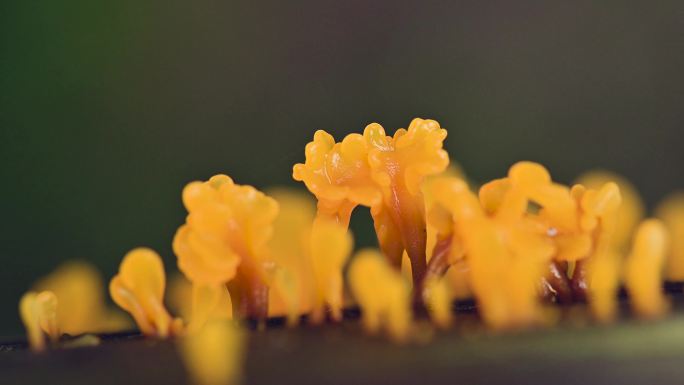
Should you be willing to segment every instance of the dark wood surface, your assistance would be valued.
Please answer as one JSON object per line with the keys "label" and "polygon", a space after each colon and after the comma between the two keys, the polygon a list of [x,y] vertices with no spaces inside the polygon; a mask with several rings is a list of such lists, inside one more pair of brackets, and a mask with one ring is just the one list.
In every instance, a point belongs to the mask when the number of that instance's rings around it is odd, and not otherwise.
{"label": "dark wood surface", "polygon": [[[433,331],[425,321],[418,321],[417,341],[404,346],[395,345],[381,337],[368,337],[361,331],[357,313],[350,312],[343,323],[288,329],[274,322],[261,331],[251,329],[246,356],[244,384],[253,384],[496,384],[651,384],[684,382],[684,298],[678,294],[673,296],[675,308],[670,316],[658,322],[644,322],[632,319],[623,305],[624,317],[616,324],[605,326],[592,324],[583,305],[561,308],[562,322],[556,327],[515,333],[495,334],[486,331],[466,304],[458,309],[456,326],[448,331]],[[53,350],[37,355],[27,350],[23,341],[0,344],[0,370],[5,384],[187,384],[186,374],[173,341],[146,340],[136,333],[103,335],[100,346]]]}

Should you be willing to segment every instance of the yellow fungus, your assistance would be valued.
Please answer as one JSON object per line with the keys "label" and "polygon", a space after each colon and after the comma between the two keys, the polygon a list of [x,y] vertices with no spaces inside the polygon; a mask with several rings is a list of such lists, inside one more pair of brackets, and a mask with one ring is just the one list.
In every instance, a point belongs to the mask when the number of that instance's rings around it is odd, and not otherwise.
{"label": "yellow fungus", "polygon": [[304,182],[309,191],[316,196],[318,202],[317,206],[318,216],[335,220],[344,226],[348,226],[352,211],[358,205],[370,206],[377,205],[381,200],[380,191],[371,183],[370,168],[368,161],[368,146],[363,136],[359,134],[348,134],[341,142],[336,143],[333,137],[324,131],[320,130],[314,134],[313,141],[307,144],[305,148],[305,163],[293,166],[293,179]]}
{"label": "yellow fungus", "polygon": [[280,189],[269,190],[269,194],[278,202],[280,208],[279,213],[273,225],[273,236],[269,242],[269,246],[276,266],[272,274],[271,283],[272,288],[269,299],[269,316],[287,316],[289,325],[293,326],[298,322],[300,314],[307,314],[312,311],[315,294],[315,281],[310,252],[309,238],[316,211],[315,203],[311,196],[297,190],[278,188]]}
{"label": "yellow fungus", "polygon": [[403,280],[401,274],[392,268],[379,252],[372,250],[362,250],[353,257],[348,274],[348,279],[351,290],[362,311],[362,319],[365,330],[372,334],[378,333],[381,329],[385,329],[394,340],[400,342],[405,341],[408,337],[412,320],[410,292],[407,282]]}
{"label": "yellow fungus", "polygon": [[684,281],[684,193],[679,192],[671,195],[661,202],[656,209],[656,216],[663,221],[670,234],[671,244],[665,268],[665,279],[672,281]]}
{"label": "yellow fungus", "polygon": [[317,322],[323,318],[323,311],[326,306],[330,310],[330,314],[333,320],[341,320],[342,316],[343,294],[343,283],[342,270],[353,248],[353,239],[345,227],[336,222],[323,220],[315,223],[311,231],[310,244],[310,252],[315,281],[316,292],[313,304],[312,315],[312,321]]}
{"label": "yellow fungus", "polygon": [[172,319],[164,306],[163,301],[165,286],[165,274],[161,258],[153,250],[146,248],[137,248],[125,255],[120,265],[118,274],[111,279],[109,288],[111,297],[117,305],[131,314],[136,322],[141,332],[146,335],[164,338],[181,332],[181,321]]}
{"label": "yellow fungus", "polygon": [[473,294],[471,285],[470,268],[466,260],[461,259],[449,267],[445,275],[446,280],[449,282],[449,286],[454,300],[461,300],[473,298]]}
{"label": "yellow fungus", "polygon": [[620,279],[620,255],[607,248],[606,249],[595,253],[592,258],[587,261],[586,269],[587,279],[587,297],[592,314],[599,322],[608,323],[615,319],[617,312],[617,297]]}
{"label": "yellow fungus", "polygon": [[295,274],[287,268],[277,266],[271,277],[271,288],[269,300],[269,316],[285,316],[289,327],[293,327],[297,325],[301,314],[308,313],[311,309],[310,305],[304,307],[301,303],[304,292],[301,282],[297,279]]}
{"label": "yellow fungus", "polygon": [[131,323],[126,315],[117,310],[111,309],[106,305],[104,293],[105,286],[99,272],[91,265],[85,262],[77,261],[72,261],[63,264],[47,276],[40,279],[32,287],[37,291],[50,291],[55,294],[59,302],[58,322],[63,333],[74,335],[90,332],[110,332],[122,330],[130,327]]}
{"label": "yellow fungus", "polygon": [[642,222],[637,229],[634,239],[632,249],[626,261],[625,272],[625,283],[633,310],[640,316],[646,318],[656,318],[661,316],[669,309],[669,304],[664,296],[662,286],[662,273],[668,246],[668,238],[667,229],[661,221],[654,219],[650,219]]}
{"label": "yellow fungus", "polygon": [[51,342],[56,342],[60,335],[57,310],[58,302],[57,298],[54,293],[46,290],[41,292],[28,292],[22,296],[19,305],[20,315],[26,329],[30,348],[35,351],[41,351],[45,349],[45,336],[47,335]]}
{"label": "yellow fungus", "polygon": [[186,367],[191,377],[192,382],[201,385],[233,385],[239,383],[242,373],[242,367],[244,359],[245,332],[236,324],[230,321],[222,320],[213,320],[204,325],[198,332],[180,339],[180,352]]}
{"label": "yellow fungus", "polygon": [[170,280],[169,285],[169,306],[174,312],[178,313],[188,326],[188,332],[191,333],[201,328],[208,320],[215,319],[232,319],[232,301],[225,285],[211,286],[199,284],[193,284],[180,274],[176,274]]}
{"label": "yellow fungus", "polygon": [[613,172],[602,170],[594,170],[583,174],[577,179],[577,183],[585,186],[590,189],[599,189],[607,183],[612,182],[618,185],[622,199],[622,202],[616,214],[616,223],[612,240],[620,252],[628,252],[629,244],[636,228],[643,217],[645,211],[643,202],[635,186],[623,177]]}
{"label": "yellow fungus", "polygon": [[[490,326],[497,328],[518,327],[538,322],[542,316],[538,295],[538,285],[543,275],[543,267],[550,259],[554,251],[553,245],[539,225],[526,217],[527,199],[521,191],[512,184],[500,193],[488,196],[500,195],[499,202],[481,205],[480,199],[471,192],[465,182],[457,178],[442,178],[434,182],[433,191],[436,205],[440,206],[451,214],[455,233],[459,235],[463,245],[466,260],[470,273],[470,284],[479,306],[482,317]],[[494,191],[486,185],[482,188],[488,191]],[[489,213],[482,207],[489,207]]]}
{"label": "yellow fungus", "polygon": [[181,274],[175,272],[168,280],[168,295],[167,293],[169,309],[175,314],[178,314],[186,323],[190,322],[192,315],[192,299],[193,287],[192,283]]}
{"label": "yellow fungus", "polygon": [[192,307],[190,321],[187,328],[188,333],[193,333],[202,328],[206,322],[212,319],[232,319],[232,303],[230,295],[225,285],[209,285],[196,283],[192,285]]}
{"label": "yellow fungus", "polygon": [[430,277],[424,282],[423,299],[432,320],[435,324],[441,328],[448,328],[452,322],[452,302],[453,296],[448,279],[436,277]]}
{"label": "yellow fungus", "polygon": [[226,175],[216,175],[206,182],[193,182],[187,185],[183,191],[183,202],[188,212],[186,223],[179,228],[174,238],[173,249],[178,258],[178,267],[189,280],[196,284],[215,286],[228,283],[232,300],[241,315],[262,319],[268,315],[268,269],[272,264],[267,244],[272,234],[272,224],[278,212],[278,205],[276,201],[250,186],[237,185]]}
{"label": "yellow fungus", "polygon": [[349,134],[341,143],[335,143],[331,136],[321,130],[316,133],[313,141],[306,146],[306,163],[294,165],[293,174],[294,179],[305,183],[307,187],[318,199],[318,217],[332,218],[347,227],[352,210],[359,204],[370,207],[379,243],[384,255],[397,267],[401,265],[403,252],[406,251],[411,262],[414,285],[422,281],[426,268],[426,241],[425,204],[420,187],[424,177],[442,172],[449,163],[448,154],[441,148],[447,133],[435,121],[415,118],[406,129],[398,129],[392,137],[386,135],[384,129],[376,122],[365,127],[363,135]]}

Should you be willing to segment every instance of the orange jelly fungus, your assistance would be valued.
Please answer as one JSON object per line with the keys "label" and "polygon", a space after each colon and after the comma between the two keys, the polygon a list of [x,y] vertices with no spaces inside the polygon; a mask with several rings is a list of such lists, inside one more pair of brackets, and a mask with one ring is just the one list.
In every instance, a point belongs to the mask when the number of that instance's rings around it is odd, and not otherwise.
{"label": "orange jelly fungus", "polygon": [[318,200],[318,218],[330,218],[347,227],[353,209],[359,204],[370,207],[378,240],[383,253],[396,268],[400,267],[404,250],[409,255],[415,287],[420,287],[426,268],[426,237],[425,204],[420,187],[424,177],[442,172],[449,164],[448,154],[442,148],[447,132],[435,121],[415,118],[406,129],[398,129],[393,136],[387,136],[382,126],[376,123],[368,125],[362,135],[350,134],[337,144],[332,136],[323,131],[317,131],[312,142],[307,145],[305,150],[306,160],[304,164],[296,164],[293,169],[294,180],[302,181]]}
{"label": "orange jelly fungus", "polygon": [[412,321],[412,312],[409,286],[400,273],[393,269],[379,252],[372,250],[362,250],[354,256],[348,274],[348,279],[351,290],[362,311],[362,319],[365,330],[372,334],[378,333],[381,329],[385,329],[392,339],[398,342],[403,342],[408,338]]}
{"label": "orange jelly fungus", "polygon": [[178,258],[178,267],[193,284],[205,286],[205,293],[222,291],[222,286],[227,284],[234,304],[240,315],[264,320],[268,313],[268,270],[273,264],[267,244],[272,234],[272,224],[278,212],[277,202],[251,186],[237,185],[227,175],[216,175],[206,182],[190,182],[183,191],[183,202],[188,212],[186,223],[179,228],[174,238],[173,249]]}
{"label": "orange jelly fungus", "polygon": [[172,319],[163,304],[165,285],[165,274],[163,264],[159,255],[149,248],[138,248],[131,251],[124,256],[119,268],[119,273],[112,278],[109,287],[110,295],[116,304],[131,314],[143,334],[163,338],[182,333],[182,321],[178,319]]}
{"label": "orange jelly fungus", "polygon": [[616,183],[619,189],[622,201],[615,215],[615,227],[612,237],[612,241],[620,252],[628,252],[631,240],[637,227],[644,216],[645,211],[644,204],[635,186],[623,177],[610,171],[600,170],[595,170],[584,173],[577,179],[577,183],[590,189],[599,189],[604,185],[611,182]]}
{"label": "orange jelly fungus", "polygon": [[431,319],[439,327],[445,329],[451,325],[453,317],[452,312],[453,293],[449,282],[446,278],[430,277],[425,280],[423,294],[423,302],[425,303]]}
{"label": "orange jelly fungus", "polygon": [[346,228],[336,222],[326,221],[318,221],[313,226],[310,239],[310,252],[315,281],[315,295],[312,312],[312,321],[317,322],[323,319],[325,306],[329,309],[332,319],[338,321],[342,319],[343,292],[344,284],[342,270],[353,249],[353,240]]}
{"label": "orange jelly fungus", "polygon": [[60,331],[58,317],[58,300],[54,293],[48,291],[36,292],[30,291],[23,295],[19,304],[20,315],[27,332],[29,347],[35,351],[43,351],[46,346],[45,336],[47,336],[52,343],[56,342],[60,336]]}
{"label": "orange jelly fungus", "polygon": [[79,261],[71,261],[63,264],[47,276],[40,279],[32,287],[37,291],[50,291],[55,294],[59,302],[58,323],[62,332],[75,335],[91,332],[112,332],[126,329],[131,326],[130,320],[124,313],[108,307],[105,301],[104,290],[104,283],[97,269],[88,263]]}
{"label": "orange jelly fungus", "polygon": [[311,314],[310,320],[315,323],[323,321],[325,317],[325,309],[329,310],[332,320],[340,320],[342,315],[343,295],[343,283],[342,270],[352,250],[353,242],[351,235],[345,226],[326,218],[320,218],[315,221],[315,206],[309,197],[298,192],[280,189],[273,192],[273,196],[279,203],[281,210],[274,224],[274,235],[269,244],[273,253],[273,259],[276,266],[272,281],[273,286],[269,314],[276,315],[287,315],[290,326],[297,324],[300,314]]}
{"label": "orange jelly fungus", "polygon": [[239,383],[242,373],[242,366],[244,359],[245,332],[235,323],[224,320],[213,320],[208,322],[194,334],[186,336],[180,340],[180,352],[184,363],[190,375],[192,383],[200,385],[234,385]]}
{"label": "orange jelly fungus", "polygon": [[469,190],[467,185],[463,180],[456,178],[443,178],[434,182],[433,191],[436,205],[449,212],[453,223],[454,243],[458,243],[463,249],[470,271],[471,286],[479,306],[481,314],[486,323],[495,328],[518,327],[541,321],[541,310],[538,291],[539,284],[544,272],[544,267],[550,259],[554,250],[553,244],[539,225],[525,216],[526,202],[524,198],[519,199],[519,191],[514,188],[509,188],[505,191],[499,204],[488,214],[480,204],[477,196]]}
{"label": "orange jelly fungus", "polygon": [[276,265],[271,282],[271,288],[269,300],[269,316],[287,316],[288,326],[295,326],[299,321],[300,315],[310,313],[313,307],[315,292],[315,284],[314,273],[310,257],[309,244],[310,230],[315,217],[315,203],[309,195],[297,190],[285,189],[269,190],[269,194],[278,202],[280,208],[279,213],[274,223],[273,237],[269,240],[269,247],[273,254],[273,259]]}
{"label": "orange jelly fungus", "polygon": [[660,203],[656,209],[656,216],[663,221],[670,234],[671,243],[665,267],[665,279],[672,281],[684,281],[684,193],[680,192],[668,196],[664,201]]}
{"label": "orange jelly fungus", "polygon": [[625,269],[625,285],[629,294],[632,307],[635,313],[644,318],[657,318],[663,315],[669,308],[669,302],[665,299],[662,286],[662,273],[668,247],[668,234],[665,226],[660,220],[650,219],[640,224],[635,235],[631,252],[627,258]]}

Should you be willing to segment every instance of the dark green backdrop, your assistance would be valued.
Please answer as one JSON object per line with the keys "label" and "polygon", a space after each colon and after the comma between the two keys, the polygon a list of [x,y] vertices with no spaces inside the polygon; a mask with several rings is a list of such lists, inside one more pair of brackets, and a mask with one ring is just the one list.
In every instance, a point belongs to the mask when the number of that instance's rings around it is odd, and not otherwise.
{"label": "dark green backdrop", "polygon": [[144,244],[161,251],[169,268],[176,264],[169,245],[174,231],[184,218],[179,193],[186,182],[224,171],[241,183],[257,185],[289,184],[292,164],[303,159],[303,147],[317,128],[331,130],[338,138],[375,120],[392,129],[406,125],[413,116],[436,118],[449,130],[448,151],[475,180],[502,176],[513,162],[522,158],[544,162],[559,181],[568,182],[585,168],[606,167],[625,174],[637,184],[651,205],[671,190],[684,187],[683,123],[684,7],[682,1],[459,1],[427,2],[309,1],[295,5],[291,2],[209,1],[123,2],[5,0],[0,11],[0,336],[21,333],[16,309],[18,298],[31,282],[68,258],[84,258],[95,262],[110,278],[124,252]]}

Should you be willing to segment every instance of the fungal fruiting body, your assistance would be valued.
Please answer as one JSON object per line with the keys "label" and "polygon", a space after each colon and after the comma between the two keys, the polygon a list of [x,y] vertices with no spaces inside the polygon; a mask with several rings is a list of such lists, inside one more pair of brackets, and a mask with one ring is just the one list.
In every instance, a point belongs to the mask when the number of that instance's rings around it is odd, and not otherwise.
{"label": "fungal fruiting body", "polygon": [[309,195],[298,190],[282,189],[275,189],[268,192],[278,203],[280,208],[279,213],[274,222],[273,236],[269,242],[269,247],[272,252],[275,268],[272,275],[269,302],[269,316],[287,316],[288,326],[295,326],[299,321],[300,314],[309,314],[312,310],[316,291],[314,273],[310,257],[309,242],[312,224],[314,220],[316,211],[315,203]]}
{"label": "fungal fruiting body", "polygon": [[643,218],[645,210],[643,201],[634,185],[620,175],[609,171],[601,170],[594,170],[585,173],[578,177],[576,183],[590,189],[599,189],[607,183],[615,183],[619,188],[621,198],[621,203],[615,215],[615,226],[612,237],[612,241],[616,248],[621,252],[628,252],[631,240],[638,225]]}
{"label": "fungal fruiting body", "polygon": [[[636,189],[621,177],[603,171],[581,175],[578,185],[568,186],[555,182],[543,165],[525,160],[511,165],[506,176],[483,184],[475,193],[459,172],[448,168],[450,158],[443,147],[447,133],[436,121],[416,119],[389,137],[378,123],[369,124],[362,134],[353,133],[338,142],[325,131],[317,131],[305,150],[306,161],[293,167],[293,178],[304,183],[312,196],[278,189],[268,196],[251,186],[235,184],[227,175],[217,175],[204,182],[190,182],[181,195],[188,215],[174,236],[173,247],[183,279],[174,280],[171,300],[186,322],[173,318],[163,304],[166,277],[161,259],[152,249],[134,249],[123,258],[117,275],[110,281],[109,292],[115,303],[132,315],[143,334],[162,338],[182,335],[183,353],[194,380],[206,384],[222,384],[235,380],[244,337],[231,318],[248,318],[263,322],[268,316],[286,316],[288,325],[295,326],[303,314],[315,323],[341,320],[346,297],[343,272],[354,246],[348,228],[352,212],[358,205],[369,207],[380,251],[364,250],[351,259],[347,273],[348,286],[362,313],[362,323],[370,334],[385,330],[395,341],[407,341],[413,324],[413,305],[425,305],[434,324],[445,329],[453,323],[452,300],[473,297],[482,321],[496,331],[544,323],[545,306],[552,302],[568,303],[586,300],[595,319],[605,323],[617,318],[618,294],[623,277],[634,313],[644,318],[658,318],[670,309],[661,288],[663,279],[684,281],[684,194],[666,199],[655,212],[658,219],[643,220],[644,208]],[[46,335],[54,342],[62,330],[72,333],[112,329],[117,318],[102,302],[97,273],[87,265],[71,264],[60,269],[34,286],[42,292],[29,292],[20,301],[20,311],[32,349],[44,350]]]}
{"label": "fungal fruiting body", "polygon": [[629,294],[632,307],[639,316],[646,318],[657,318],[661,316],[667,311],[669,304],[664,296],[662,286],[662,273],[668,246],[668,234],[664,225],[660,220],[650,219],[640,223],[635,235],[631,252],[627,258],[625,269],[625,285]]}
{"label": "fungal fruiting body", "polygon": [[317,322],[323,319],[325,307],[329,309],[332,319],[339,321],[342,317],[343,295],[343,279],[342,270],[352,250],[353,244],[352,238],[345,227],[335,221],[316,221],[311,231],[310,244],[310,253],[315,282],[315,294],[312,311],[312,321]]}
{"label": "fungal fruiting body", "polygon": [[40,279],[33,285],[34,291],[50,291],[55,294],[59,302],[58,323],[62,332],[72,335],[76,335],[89,332],[110,332],[124,330],[131,326],[131,322],[122,312],[109,308],[106,304],[104,296],[104,284],[98,271],[90,264],[80,261],[72,261],[62,265],[47,276]]}
{"label": "fungal fruiting body", "polygon": [[379,244],[383,253],[396,268],[400,267],[404,250],[410,259],[415,287],[420,287],[426,268],[426,238],[425,205],[420,186],[426,176],[442,172],[449,163],[448,154],[441,148],[447,133],[436,121],[417,119],[413,120],[407,129],[398,129],[393,136],[387,136],[381,125],[374,123],[365,128],[363,135],[350,134],[337,144],[329,134],[322,131],[316,133],[313,141],[306,146],[306,163],[294,165],[293,179],[304,182],[318,200],[318,218],[328,217],[346,226],[353,210],[359,204],[370,207]]}
{"label": "fungal fruiting body", "polygon": [[193,333],[201,329],[207,321],[214,319],[223,319],[228,320],[232,319],[232,303],[230,295],[226,287],[222,286],[195,284],[192,287],[192,306],[190,320],[187,331]]}
{"label": "fungal fruiting body", "polygon": [[146,335],[161,338],[165,338],[171,335],[181,334],[182,328],[182,321],[171,317],[165,307],[163,302],[165,286],[165,274],[163,264],[159,255],[149,248],[137,248],[125,255],[120,265],[118,274],[111,279],[109,287],[110,295],[116,304],[131,314],[142,333]]}
{"label": "fungal fruiting body", "polygon": [[449,282],[446,278],[430,277],[425,280],[424,284],[424,288],[422,293],[424,302],[432,320],[438,327],[445,329],[451,325],[453,317],[452,310],[453,294]]}
{"label": "fungal fruiting body", "polygon": [[362,320],[365,330],[373,335],[383,329],[386,330],[390,337],[399,342],[405,341],[408,337],[411,325],[412,317],[410,292],[408,283],[404,281],[400,273],[393,269],[379,252],[372,250],[362,250],[354,256],[348,273],[349,283],[352,293],[360,307],[362,312]]}
{"label": "fungal fruiting body", "polygon": [[265,319],[268,313],[268,274],[267,270],[272,263],[267,247],[267,243],[272,233],[272,224],[278,212],[277,202],[251,186],[236,185],[227,175],[216,175],[206,182],[193,182],[187,185],[183,191],[183,202],[188,212],[186,223],[179,228],[174,238],[173,249],[178,258],[178,267],[194,285],[203,285],[220,292],[222,286],[227,284],[233,303],[241,316]]}
{"label": "fungal fruiting body", "polygon": [[45,337],[47,336],[51,342],[55,342],[59,339],[60,333],[57,311],[58,301],[54,293],[49,291],[35,292],[30,291],[23,295],[19,304],[20,315],[27,332],[29,347],[35,351],[40,351],[44,350],[46,346]]}
{"label": "fungal fruiting body", "polygon": [[233,385],[239,383],[241,375],[245,337],[245,332],[236,324],[230,321],[222,320],[213,320],[208,322],[197,332],[181,339],[180,344],[181,355],[193,382],[199,385]]}
{"label": "fungal fruiting body", "polygon": [[512,205],[522,203],[510,196],[518,191],[510,190],[507,197],[496,208],[497,215],[488,215],[482,207],[476,195],[471,192],[465,182],[457,178],[445,178],[434,182],[435,204],[450,212],[456,241],[461,242],[470,271],[471,286],[481,311],[482,317],[491,327],[498,328],[517,327],[540,321],[540,306],[538,296],[538,283],[543,275],[543,267],[549,260],[553,251],[552,243],[544,237],[535,223],[525,219],[523,210],[514,211]]}
{"label": "fungal fruiting body", "polygon": [[663,221],[670,234],[670,248],[664,272],[666,280],[678,282],[684,281],[684,193],[679,192],[666,197],[656,208],[656,216]]}

